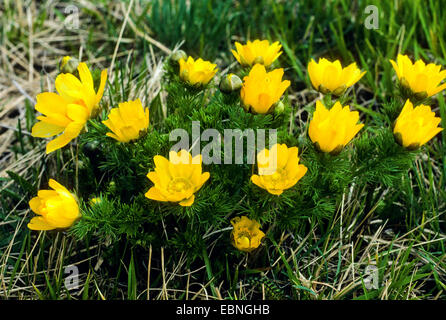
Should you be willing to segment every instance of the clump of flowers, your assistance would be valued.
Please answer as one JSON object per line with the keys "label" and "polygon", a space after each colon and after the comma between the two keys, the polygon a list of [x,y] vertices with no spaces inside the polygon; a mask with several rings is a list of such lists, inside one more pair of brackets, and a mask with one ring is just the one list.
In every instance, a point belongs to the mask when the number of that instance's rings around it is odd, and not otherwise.
{"label": "clump of flowers", "polygon": [[180,58],[179,63],[180,69],[179,74],[181,79],[190,85],[195,86],[202,86],[207,85],[214,76],[218,70],[217,65],[210,62],[204,60],[200,58],[196,60],[189,56],[186,61],[184,58]]}
{"label": "clump of flowers", "polygon": [[[265,234],[260,228],[259,220],[266,223],[272,240],[274,228],[299,230],[301,218],[320,219],[330,216],[353,183],[361,188],[361,192],[374,192],[380,183],[389,188],[401,182],[401,175],[407,172],[414,153],[405,151],[398,143],[408,150],[418,149],[442,130],[439,126],[440,120],[427,104],[414,107],[408,99],[394,125],[393,134],[389,126],[382,128],[374,125],[364,131],[354,148],[348,148],[340,157],[335,157],[356,137],[364,126],[357,111],[351,111],[349,106],[339,100],[331,102],[332,96],[343,96],[341,101],[346,101],[345,91],[359,81],[365,74],[353,63],[343,68],[339,60],[332,62],[324,58],[308,63],[308,73],[313,87],[325,95],[323,102],[318,100],[308,125],[308,132],[300,125],[299,112],[311,106],[298,106],[298,113],[289,105],[294,99],[281,99],[291,82],[283,79],[284,69],[266,70],[281,54],[280,43],[256,40],[243,45],[236,43],[232,52],[243,67],[252,67],[243,80],[233,73],[220,77],[219,92],[207,87],[218,71],[216,64],[187,56],[181,49],[173,53],[166,64],[166,85],[167,97],[150,102],[152,124],[149,131],[149,107],[144,107],[140,99],[121,102],[113,109],[104,108],[99,120],[92,119],[98,112],[107,77],[106,70],[102,71],[99,88],[96,92],[88,66],[67,56],[61,60],[60,69],[65,72],[56,78],[56,93],[44,92],[37,96],[36,110],[43,114],[31,130],[34,137],[57,137],[45,146],[48,153],[61,148],[77,137],[86,127],[89,131],[77,141],[76,154],[61,153],[57,158],[69,174],[75,172],[76,186],[79,197],[90,201],[80,201],[63,186],[50,178],[49,184],[52,190],[41,190],[28,204],[36,214],[27,226],[34,230],[67,229],[83,216],[82,221],[73,228],[74,234],[84,236],[93,230],[105,238],[123,239],[122,234],[133,244],[144,246],[157,242],[176,250],[191,250],[190,256],[206,255],[206,241],[216,241],[231,217],[232,231],[230,235],[233,247],[244,252],[250,252],[259,247]],[[413,66],[406,56],[398,56],[398,64],[392,61],[401,83],[417,95],[426,97],[441,91],[445,85],[439,85],[446,75],[438,66],[417,61]],[[245,156],[239,153],[245,137],[249,148],[262,143],[261,131],[253,129],[273,129],[279,134],[263,139],[274,145],[256,153],[257,168],[241,163]],[[220,164],[222,141],[225,165],[235,149],[236,166],[211,167],[213,179],[206,189],[201,189],[210,177],[210,172],[203,172],[202,157],[211,153],[215,164]],[[127,100],[135,91],[128,87],[110,91],[110,101]],[[195,139],[196,127],[192,126],[192,145],[189,145],[189,126],[191,121],[202,123],[206,130]],[[187,143],[177,153],[171,145],[174,130],[182,140],[186,136]],[[395,107],[401,104],[389,104],[387,111],[396,117]],[[202,154],[192,156],[188,149],[202,148]],[[258,222],[240,214],[248,213],[259,218]],[[248,152],[247,163],[254,160],[254,154]],[[301,163],[299,148],[305,161]],[[219,129],[225,133],[222,139]],[[203,141],[209,142],[203,149]]]}
{"label": "clump of flowers", "polygon": [[259,175],[252,175],[251,180],[254,184],[266,190],[270,193],[275,195],[279,195],[283,193],[283,191],[292,187],[304,176],[307,171],[307,167],[299,163],[298,150],[297,146],[288,148],[285,144],[274,144],[270,150],[265,148],[265,149],[258,153],[257,158]]}
{"label": "clump of flowers", "polygon": [[332,62],[324,58],[320,58],[317,63],[312,59],[308,65],[308,73],[314,89],[324,94],[332,94],[338,96],[342,95],[346,90],[360,80],[366,72],[362,72],[356,65],[356,63],[353,63],[348,66],[343,68],[339,60]]}
{"label": "clump of flowers", "polygon": [[32,230],[46,230],[61,229],[70,227],[75,221],[81,217],[79,206],[75,197],[63,186],[53,179],[49,179],[49,186],[54,190],[42,190],[38,191],[38,195],[30,200],[29,205],[32,211],[39,215],[33,218],[32,218],[27,227]]}
{"label": "clump of flowers", "polygon": [[395,123],[393,131],[397,142],[401,145],[410,150],[416,149],[423,145],[430,140],[437,134],[444,129],[437,126],[441,123],[441,118],[435,116],[435,113],[431,111],[430,106],[421,104],[414,108],[413,104],[408,99]]}
{"label": "clump of flowers", "polygon": [[391,63],[403,88],[403,95],[405,90],[408,90],[416,99],[421,100],[432,96],[440,92],[446,88],[446,83],[439,85],[446,77],[446,70],[440,71],[442,66],[431,63],[426,65],[421,59],[412,64],[412,62],[407,55],[403,55],[399,54],[397,57],[397,62],[390,60]]}
{"label": "clump of flowers", "polygon": [[146,132],[149,125],[149,110],[143,107],[139,98],[138,100],[120,103],[118,108],[112,108],[107,120],[102,121],[112,132],[107,133],[106,135],[118,141],[126,143],[137,139],[145,132]]}
{"label": "clump of flowers", "polygon": [[253,66],[255,64],[261,64],[268,68],[281,54],[281,44],[277,41],[271,44],[270,44],[268,40],[255,40],[252,42],[247,40],[247,44],[243,45],[238,42],[235,42],[236,50],[231,50],[234,56],[241,65],[245,67],[249,66]]}
{"label": "clump of flowers", "polygon": [[158,201],[178,202],[182,206],[191,206],[194,202],[195,194],[210,177],[209,172],[202,172],[202,159],[200,154],[192,158],[191,154],[185,150],[180,150],[178,153],[173,151],[169,152],[169,160],[160,155],[154,156],[155,170],[148,173],[147,176],[154,184],[145,195],[147,198]]}
{"label": "clump of flowers", "polygon": [[245,216],[240,217],[236,217],[231,220],[231,224],[233,225],[233,230],[231,233],[231,241],[234,247],[242,251],[246,252],[250,252],[259,247],[261,240],[266,236],[260,229],[260,223]]}
{"label": "clump of flowers", "polygon": [[274,104],[277,103],[285,91],[290,85],[290,81],[287,80],[281,81],[284,73],[283,69],[277,69],[267,72],[264,66],[260,64],[256,64],[251,70],[248,76],[244,76],[244,82],[240,93],[243,105],[246,110],[254,113],[263,114],[271,112],[274,108]]}
{"label": "clump of flowers", "polygon": [[344,107],[337,101],[329,111],[319,100],[316,103],[316,109],[313,114],[313,118],[310,122],[309,129],[309,136],[311,140],[316,146],[320,150],[324,152],[336,154],[340,152],[344,146],[348,144],[364,125],[365,124],[358,124],[359,118],[359,113],[356,111],[350,111],[349,106]]}
{"label": "clump of flowers", "polygon": [[92,75],[85,63],[79,63],[78,69],[79,78],[69,73],[59,74],[56,79],[55,86],[58,93],[46,92],[37,95],[37,102],[35,106],[36,110],[44,115],[36,117],[39,121],[33,126],[31,135],[35,137],[46,138],[59,135],[47,144],[46,149],[47,154],[63,147],[79,135],[85,126],[87,120],[96,115],[99,103],[103,94],[107,77],[107,70],[102,71],[99,89],[95,93]]}

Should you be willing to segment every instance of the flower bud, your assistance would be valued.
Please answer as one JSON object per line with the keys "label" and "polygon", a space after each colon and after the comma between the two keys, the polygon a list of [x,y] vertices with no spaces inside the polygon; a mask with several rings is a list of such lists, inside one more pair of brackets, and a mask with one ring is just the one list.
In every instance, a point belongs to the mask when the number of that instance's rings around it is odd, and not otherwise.
{"label": "flower bud", "polygon": [[69,73],[73,74],[77,72],[77,68],[79,64],[79,61],[75,58],[73,58],[69,56],[66,56],[62,58],[59,63],[59,69],[60,73]]}
{"label": "flower bud", "polygon": [[108,185],[108,191],[111,193],[115,193],[117,191],[117,187],[115,182],[114,181],[110,181]]}
{"label": "flower bud", "polygon": [[222,78],[222,79],[219,86],[221,91],[225,93],[228,93],[239,90],[242,86],[242,80],[236,75],[232,73],[231,73]]}
{"label": "flower bud", "polygon": [[174,61],[178,63],[180,59],[182,59],[186,60],[187,58],[187,54],[182,50],[178,50],[174,52],[173,52],[171,56],[172,61]]}
{"label": "flower bud", "polygon": [[278,102],[274,105],[274,113],[277,115],[279,115],[283,113],[285,108],[284,102],[280,101]]}

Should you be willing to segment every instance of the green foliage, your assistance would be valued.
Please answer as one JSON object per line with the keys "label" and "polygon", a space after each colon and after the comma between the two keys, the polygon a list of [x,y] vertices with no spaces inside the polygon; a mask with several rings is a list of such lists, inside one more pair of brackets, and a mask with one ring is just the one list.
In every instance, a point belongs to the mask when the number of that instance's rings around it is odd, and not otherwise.
{"label": "green foliage", "polygon": [[356,140],[355,145],[353,159],[357,164],[355,174],[358,178],[358,183],[365,184],[381,184],[387,187],[395,187],[401,180],[402,175],[406,173],[410,167],[416,153],[407,150],[396,143],[392,133],[388,128],[377,128],[368,130]]}

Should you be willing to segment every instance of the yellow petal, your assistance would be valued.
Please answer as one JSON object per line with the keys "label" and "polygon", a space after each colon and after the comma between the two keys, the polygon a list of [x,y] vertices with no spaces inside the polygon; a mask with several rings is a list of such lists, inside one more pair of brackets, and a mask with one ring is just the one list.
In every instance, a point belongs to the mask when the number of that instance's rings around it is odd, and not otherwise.
{"label": "yellow petal", "polygon": [[35,124],[32,128],[32,130],[31,135],[34,137],[47,138],[58,134],[62,132],[65,128],[60,126],[41,121]]}
{"label": "yellow petal", "polygon": [[192,196],[187,199],[181,201],[178,203],[182,206],[191,206],[193,204],[195,197],[193,194]]}
{"label": "yellow petal", "polygon": [[64,116],[66,112],[66,107],[67,103],[62,97],[55,93],[51,92],[44,92],[36,95],[36,102],[35,109],[41,113],[46,115],[57,114]]}
{"label": "yellow petal", "polygon": [[105,86],[107,79],[107,69],[105,69],[101,71],[101,74],[100,83],[96,96],[96,104],[98,104],[102,97],[104,92]]}
{"label": "yellow petal", "polygon": [[44,231],[45,230],[51,230],[55,229],[55,227],[51,225],[45,220],[41,217],[33,217],[29,223],[27,225],[29,229],[34,230]]}
{"label": "yellow petal", "polygon": [[78,71],[81,82],[85,85],[92,88],[94,87],[93,80],[92,76],[86,63],[82,62],[78,64]]}
{"label": "yellow petal", "polygon": [[47,144],[46,149],[46,153],[48,154],[67,145],[70,141],[77,137],[84,126],[84,124],[81,124],[73,122],[73,123],[69,124],[63,133]]}
{"label": "yellow petal", "polygon": [[160,201],[168,201],[165,197],[160,191],[159,189],[155,187],[151,187],[148,191],[148,192],[145,193],[145,197],[146,197],[153,200]]}
{"label": "yellow petal", "polygon": [[34,197],[29,201],[29,205],[32,211],[36,213],[36,214],[40,214],[40,210],[41,202],[39,197]]}
{"label": "yellow petal", "polygon": [[253,183],[261,188],[265,189],[265,187],[262,182],[261,179],[261,177],[257,175],[252,175],[251,178],[251,180]]}

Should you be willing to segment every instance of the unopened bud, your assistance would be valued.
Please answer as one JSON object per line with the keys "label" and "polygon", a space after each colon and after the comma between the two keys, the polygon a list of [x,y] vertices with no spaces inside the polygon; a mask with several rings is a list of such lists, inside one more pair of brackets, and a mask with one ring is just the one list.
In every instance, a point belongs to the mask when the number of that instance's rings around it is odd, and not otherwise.
{"label": "unopened bud", "polygon": [[231,73],[222,78],[222,79],[219,86],[220,90],[225,93],[229,93],[238,90],[242,87],[242,80],[236,75]]}
{"label": "unopened bud", "polygon": [[77,72],[77,68],[79,64],[79,61],[75,58],[73,58],[69,56],[66,56],[62,58],[59,63],[59,71],[62,73],[69,73],[73,74]]}
{"label": "unopened bud", "polygon": [[177,62],[181,59],[187,60],[187,54],[182,50],[178,50],[174,52],[173,52],[171,56],[171,59],[176,62]]}
{"label": "unopened bud", "polygon": [[277,115],[279,115],[283,113],[285,108],[284,102],[280,101],[276,103],[274,107],[274,113]]}
{"label": "unopened bud", "polygon": [[112,193],[116,192],[117,188],[116,183],[114,181],[110,181],[108,186],[108,190],[111,194]]}

